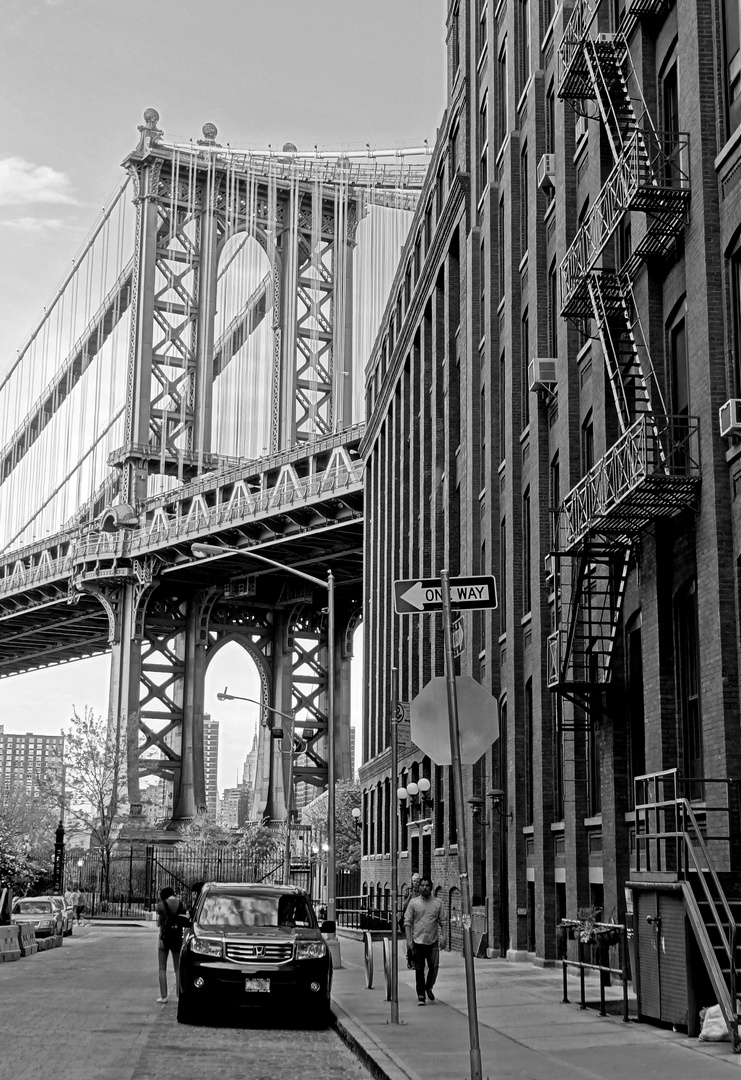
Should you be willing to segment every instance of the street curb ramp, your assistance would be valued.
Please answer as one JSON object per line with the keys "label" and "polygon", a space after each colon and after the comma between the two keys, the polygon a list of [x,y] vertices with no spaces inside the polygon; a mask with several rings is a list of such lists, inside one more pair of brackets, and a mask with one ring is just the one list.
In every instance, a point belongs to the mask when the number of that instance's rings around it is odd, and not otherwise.
{"label": "street curb ramp", "polygon": [[21,924],[19,927],[20,946],[21,954],[24,957],[35,954],[38,949],[38,945],[35,933],[35,929],[31,926]]}
{"label": "street curb ramp", "polygon": [[21,956],[21,952],[19,928],[16,924],[15,925],[0,926],[0,962],[8,962],[18,960]]}
{"label": "street curb ramp", "polygon": [[391,1051],[380,1044],[371,1031],[358,1020],[347,1013],[334,998],[331,1007],[330,1024],[345,1044],[363,1063],[376,1080],[422,1080],[418,1073],[409,1068]]}

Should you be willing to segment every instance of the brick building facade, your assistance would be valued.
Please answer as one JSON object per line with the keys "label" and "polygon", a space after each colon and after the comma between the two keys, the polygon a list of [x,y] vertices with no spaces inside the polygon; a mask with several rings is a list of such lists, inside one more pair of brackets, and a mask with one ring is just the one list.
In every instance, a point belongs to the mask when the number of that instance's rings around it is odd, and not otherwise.
{"label": "brick building facade", "polygon": [[[463,612],[465,650],[457,663],[498,699],[500,737],[464,777],[476,942],[511,958],[555,959],[557,921],[589,905],[622,920],[635,840],[634,778],[676,768],[679,776],[723,780],[739,774],[738,560],[741,543],[741,443],[719,433],[719,408],[741,392],[741,153],[738,2],[453,0],[447,16],[448,98],[429,172],[367,371],[365,649],[364,741],[360,779],[363,795],[363,890],[382,897],[390,887],[390,829],[399,828],[400,882],[423,869],[449,904],[453,947],[458,906],[455,821],[449,772],[427,760],[401,731],[398,778],[389,776],[389,669],[399,668],[399,698],[409,702],[444,666],[440,617],[397,617],[393,611],[393,580],[451,574],[495,574],[501,603],[496,611]],[[428,776],[431,798],[397,809],[396,789]],[[698,809],[712,802],[707,784],[687,788]]]}

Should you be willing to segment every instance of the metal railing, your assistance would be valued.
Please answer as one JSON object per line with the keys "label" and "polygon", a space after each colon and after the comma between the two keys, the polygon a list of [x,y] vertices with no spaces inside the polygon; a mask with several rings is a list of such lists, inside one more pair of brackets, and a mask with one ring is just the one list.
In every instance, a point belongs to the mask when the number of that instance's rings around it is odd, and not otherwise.
{"label": "metal railing", "polygon": [[[600,1003],[599,1016],[607,1016],[605,993],[607,976],[615,975],[622,980],[623,1022],[629,1022],[628,987],[628,964],[627,927],[623,924],[594,923],[594,941],[584,942],[579,935],[581,924],[576,920],[562,919],[560,925],[568,935],[577,940],[577,960],[562,958],[563,995],[562,1003],[571,1003],[568,994],[568,967],[578,969],[580,984],[580,1009],[586,1010],[587,1006],[586,1000],[585,973],[589,971],[597,971],[599,975]],[[617,969],[600,962],[589,962],[584,959],[585,946],[591,946],[600,950],[611,945],[618,945],[620,952],[620,965]]]}
{"label": "metal railing", "polygon": [[[625,432],[565,497],[559,510],[560,535],[566,551],[573,548],[593,529],[609,530],[611,513],[620,507],[630,493],[641,487],[646,480],[653,477],[684,478],[700,476],[699,449],[699,420],[693,417],[667,417],[660,420],[652,414],[644,414]],[[662,494],[660,489],[653,501],[645,510],[646,523],[663,512],[672,514],[678,511],[668,498],[662,509]]]}
{"label": "metal railing", "polygon": [[[680,777],[677,768],[635,778],[635,872],[673,875],[688,886],[696,882],[709,909],[710,923],[702,915],[696,902],[696,891],[690,888],[684,895],[696,934],[706,939],[700,942],[708,966],[716,969],[709,972],[732,1035],[734,1053],[739,1051],[737,979],[739,929],[715,867],[710,848],[720,853],[727,850],[724,861],[729,870],[732,864],[732,846],[737,825],[733,818],[738,809],[734,804],[735,782],[729,778]],[[708,831],[719,816],[726,823],[720,832]],[[709,925],[717,932],[720,944],[710,941]],[[723,984],[728,996],[724,1001]]]}
{"label": "metal railing", "polygon": [[584,278],[595,265],[626,212],[631,209],[638,209],[658,215],[648,226],[649,236],[652,229],[666,231],[668,227],[665,216],[671,213],[676,233],[685,225],[685,205],[690,193],[689,160],[689,137],[686,133],[658,132],[649,127],[634,132],[600,192],[586,219],[577,232],[559,268],[562,315],[572,314],[569,306],[575,295],[585,288]]}

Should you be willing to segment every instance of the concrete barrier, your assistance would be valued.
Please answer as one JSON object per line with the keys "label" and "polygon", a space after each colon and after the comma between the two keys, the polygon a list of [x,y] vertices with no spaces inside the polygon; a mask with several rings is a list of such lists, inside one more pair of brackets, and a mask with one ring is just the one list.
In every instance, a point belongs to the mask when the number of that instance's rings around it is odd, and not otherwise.
{"label": "concrete barrier", "polygon": [[16,924],[7,926],[0,926],[0,962],[7,962],[20,959],[21,954],[19,928]]}
{"label": "concrete barrier", "polygon": [[33,955],[37,952],[38,946],[36,939],[35,930],[33,926],[19,924],[18,928],[20,932],[20,947],[22,956],[26,956]]}

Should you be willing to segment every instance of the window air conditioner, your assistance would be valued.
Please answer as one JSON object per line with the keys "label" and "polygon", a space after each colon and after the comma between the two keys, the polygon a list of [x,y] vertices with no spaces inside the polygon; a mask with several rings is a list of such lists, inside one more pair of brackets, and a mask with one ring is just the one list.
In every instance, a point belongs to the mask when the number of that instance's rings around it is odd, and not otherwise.
{"label": "window air conditioner", "polygon": [[542,155],[537,167],[537,187],[542,190],[549,187],[554,187],[555,183],[555,175],[556,167],[555,154],[547,154]]}
{"label": "window air conditioner", "polygon": [[730,399],[719,408],[719,419],[720,433],[721,437],[737,436],[741,436],[741,399]]}
{"label": "window air conditioner", "polygon": [[557,383],[557,358],[538,358],[530,359],[528,367],[528,378],[529,390],[533,392],[546,390],[552,392]]}

